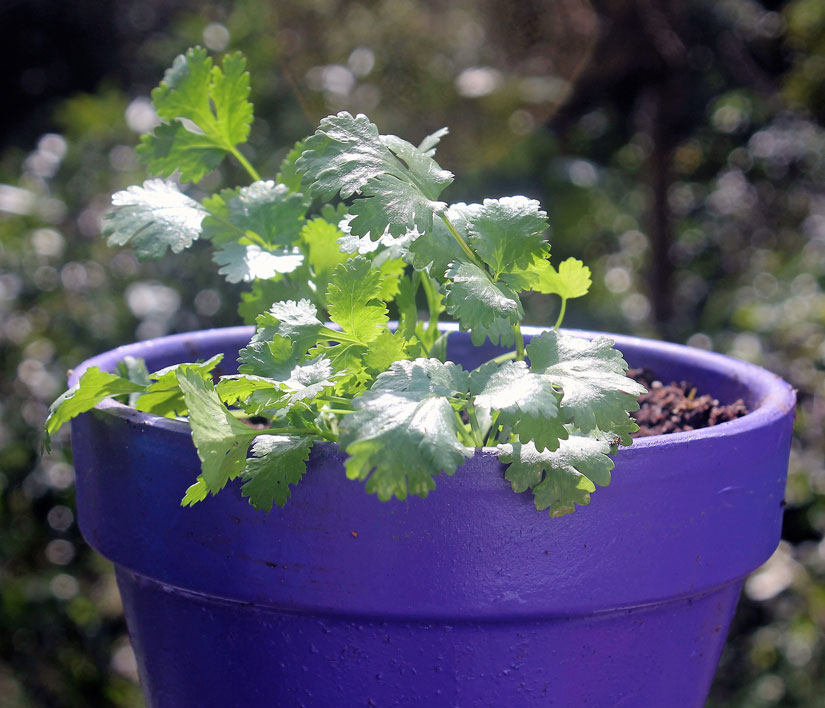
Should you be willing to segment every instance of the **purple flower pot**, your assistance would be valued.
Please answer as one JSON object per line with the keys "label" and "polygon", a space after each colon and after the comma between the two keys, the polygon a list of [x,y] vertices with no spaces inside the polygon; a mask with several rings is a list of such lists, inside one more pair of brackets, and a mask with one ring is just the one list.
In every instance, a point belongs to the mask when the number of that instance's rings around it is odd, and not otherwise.
{"label": "purple flower pot", "polygon": [[[744,577],[769,557],[779,540],[794,403],[793,389],[770,372],[716,354],[653,341],[615,337],[632,366],[647,366],[663,379],[687,379],[724,402],[742,397],[754,410],[743,418],[704,430],[642,439],[617,454],[612,485],[595,493],[590,506],[557,520],[535,510],[530,494],[513,494],[494,455],[479,452],[451,477],[441,476],[429,498],[382,503],[344,476],[342,453],[332,444],[316,444],[305,477],[286,506],[267,515],[253,510],[235,486],[189,510],[178,506],[185,489],[199,473],[199,463],[185,423],[143,414],[110,400],[73,422],[79,524],[88,542],[114,563],[149,708],[436,707],[696,707],[703,706]],[[127,354],[145,358],[150,369],[225,352],[226,374],[252,329],[232,328],[162,338],[113,350],[81,365],[72,380],[91,364],[110,370]],[[493,347],[474,349],[464,333],[451,336],[450,357],[470,368],[495,355]]]}

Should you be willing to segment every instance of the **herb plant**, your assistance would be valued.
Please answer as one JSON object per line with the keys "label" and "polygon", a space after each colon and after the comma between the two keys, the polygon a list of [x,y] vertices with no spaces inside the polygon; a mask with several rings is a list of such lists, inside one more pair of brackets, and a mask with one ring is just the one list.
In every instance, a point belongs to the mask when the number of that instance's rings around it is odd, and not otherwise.
{"label": "herb plant", "polygon": [[[240,477],[243,493],[258,510],[284,505],[304,474],[311,449],[319,441],[336,443],[347,453],[346,474],[383,500],[428,494],[438,473],[452,474],[470,455],[495,453],[506,465],[506,477],[516,492],[532,491],[536,507],[558,517],[588,503],[595,486],[610,483],[611,455],[637,428],[630,414],[644,388],[626,376],[627,365],[609,338],[584,339],[559,331],[568,299],[583,296],[590,287],[590,270],[575,258],[550,265],[547,216],[537,201],[521,196],[487,199],[479,204],[449,204],[440,198],[454,178],[433,159],[446,128],[426,137],[417,147],[401,138],[381,134],[366,116],[343,112],[323,119],[317,131],[290,151],[275,179],[263,179],[242,153],[253,118],[245,60],[239,53],[226,55],[220,67],[199,47],[177,58],[151,97],[162,123],[142,139],[137,151],[155,178],[115,194],[103,228],[110,245],[130,245],[141,258],[157,258],[189,248],[198,238],[211,241],[220,271],[230,283],[248,283],[239,312],[257,325],[253,338],[238,354],[238,373],[212,381],[220,357],[197,363],[181,363],[150,374],[141,361],[125,360],[117,374],[91,368],[50,407],[45,440],[67,421],[108,397],[126,397],[139,411],[188,419],[203,471],[183,495],[183,505],[193,505]],[[448,333],[438,327],[445,312],[480,346],[486,340],[512,350],[471,371],[446,359]],[[559,296],[562,305],[555,326],[525,344],[520,326],[524,313],[519,293],[529,290]],[[248,172],[251,183],[196,200],[178,186],[199,181],[230,155]],[[264,417],[266,427],[252,427],[243,418]],[[418,302],[426,303],[426,316],[419,318]],[[390,307],[397,313],[397,325],[390,323]]]}

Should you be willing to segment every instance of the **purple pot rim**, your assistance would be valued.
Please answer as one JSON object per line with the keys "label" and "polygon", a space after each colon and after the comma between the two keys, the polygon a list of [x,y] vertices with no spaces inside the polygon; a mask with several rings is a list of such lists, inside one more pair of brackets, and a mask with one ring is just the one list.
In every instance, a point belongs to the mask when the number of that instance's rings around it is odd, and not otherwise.
{"label": "purple pot rim", "polygon": [[[563,330],[567,333],[588,338],[605,336],[613,340],[621,352],[627,347],[645,350],[687,366],[713,371],[723,376],[737,381],[754,393],[758,401],[758,406],[740,418],[697,430],[649,436],[635,439],[631,448],[620,448],[619,452],[652,448],[664,448],[697,440],[726,437],[759,427],[767,427],[793,409],[796,403],[796,390],[779,376],[760,366],[718,353],[663,341],[633,336],[584,330]],[[254,332],[255,327],[242,325],[174,334],[131,343],[99,354],[86,360],[72,370],[67,380],[70,386],[75,384],[86,369],[96,365],[104,371],[112,371],[115,364],[126,356],[146,356],[148,347],[170,349],[178,345],[183,349],[194,341],[235,338],[249,340]],[[128,420],[133,424],[189,435],[191,430],[187,422],[143,412],[108,397],[96,406],[96,410]],[[534,326],[523,326],[522,331],[525,336],[536,336],[551,328]],[[439,326],[444,330],[459,331],[457,323],[443,323]],[[336,446],[335,443],[319,441],[317,445]]]}

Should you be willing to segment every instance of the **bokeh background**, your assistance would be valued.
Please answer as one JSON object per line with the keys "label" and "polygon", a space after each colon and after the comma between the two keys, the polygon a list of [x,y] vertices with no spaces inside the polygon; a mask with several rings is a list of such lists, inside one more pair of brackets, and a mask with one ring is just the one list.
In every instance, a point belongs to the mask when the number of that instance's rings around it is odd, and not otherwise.
{"label": "bokeh background", "polygon": [[[241,48],[250,60],[256,116],[249,155],[264,175],[273,175],[288,146],[313,130],[320,117],[336,110],[366,111],[383,130],[415,141],[445,124],[452,128],[439,151],[440,163],[460,176],[447,197],[454,201],[521,193],[540,199],[551,215],[555,258],[582,257],[594,271],[593,294],[572,304],[565,324],[672,339],[756,362],[786,377],[800,392],[782,545],[769,563],[748,580],[708,704],[718,708],[821,707],[825,690],[825,194],[825,6],[821,0],[518,0],[109,0],[0,0],[0,494],[0,708],[137,708],[143,705],[111,568],[82,542],[73,515],[73,472],[66,434],[51,455],[39,456],[40,426],[71,365],[118,344],[172,332],[238,323],[238,292],[217,277],[206,248],[140,265],[128,249],[110,250],[98,233],[111,192],[145,179],[132,147],[156,119],[147,96],[175,55],[198,43],[216,52]],[[554,302],[541,298],[528,302],[529,321],[548,324],[555,319]],[[209,190],[243,179],[229,163],[201,184]]]}

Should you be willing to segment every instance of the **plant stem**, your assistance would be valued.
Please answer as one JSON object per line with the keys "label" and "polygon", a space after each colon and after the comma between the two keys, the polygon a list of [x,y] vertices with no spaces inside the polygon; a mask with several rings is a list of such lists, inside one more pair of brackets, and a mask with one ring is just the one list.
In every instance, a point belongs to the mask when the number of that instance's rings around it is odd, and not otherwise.
{"label": "plant stem", "polygon": [[[465,445],[468,441],[468,436],[467,427],[461,417],[460,413],[454,409],[454,417],[457,424],[457,428],[462,441]],[[474,441],[469,440],[470,444],[472,445]]]}
{"label": "plant stem", "polygon": [[487,273],[486,268],[469,246],[454,226],[449,220],[446,215],[442,213],[441,218],[448,230],[461,248],[471,261],[475,265]]}
{"label": "plant stem", "polygon": [[238,149],[233,146],[230,150],[231,153],[246,171],[252,179],[254,181],[260,181],[261,177],[254,168]]}
{"label": "plant stem", "polygon": [[430,277],[427,273],[423,273],[420,281],[426,297],[430,317],[427,332],[428,338],[434,342],[437,331],[440,312],[438,307],[437,294]]}
{"label": "plant stem", "polygon": [[520,325],[517,321],[513,328],[515,336],[516,354],[516,359],[522,361],[524,360],[525,356],[525,350],[524,339],[521,330]]}
{"label": "plant stem", "polygon": [[500,355],[489,360],[477,367],[472,371],[476,371],[486,365],[492,363],[499,364],[507,361],[517,359],[517,351],[512,351]]}
{"label": "plant stem", "polygon": [[467,410],[475,447],[480,448],[484,446],[483,438],[481,432],[481,427],[477,418],[474,407],[469,407]]}
{"label": "plant stem", "polygon": [[554,327],[557,331],[560,327],[564,317],[566,309],[567,298],[562,298],[561,309]]}

